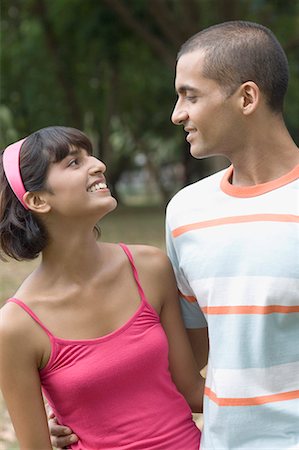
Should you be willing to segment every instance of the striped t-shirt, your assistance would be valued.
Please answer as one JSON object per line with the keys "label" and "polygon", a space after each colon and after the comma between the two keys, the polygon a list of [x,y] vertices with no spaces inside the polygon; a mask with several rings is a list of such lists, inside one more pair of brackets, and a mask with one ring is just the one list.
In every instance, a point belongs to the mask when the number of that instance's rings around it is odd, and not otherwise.
{"label": "striped t-shirt", "polygon": [[201,449],[245,449],[252,450],[299,449],[299,164],[289,173],[274,181],[250,187],[240,187],[229,184],[232,167],[182,189],[168,204],[166,225],[167,249],[176,274],[186,328],[197,328],[208,327],[210,348],[204,405],[204,427]]}

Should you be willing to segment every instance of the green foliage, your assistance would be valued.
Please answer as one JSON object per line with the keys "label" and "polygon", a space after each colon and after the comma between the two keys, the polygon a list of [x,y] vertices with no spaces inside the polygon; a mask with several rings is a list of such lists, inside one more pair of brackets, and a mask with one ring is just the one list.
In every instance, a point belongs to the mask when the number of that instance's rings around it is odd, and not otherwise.
{"label": "green foliage", "polygon": [[[286,106],[286,121],[295,140],[299,141],[298,115],[299,111],[299,60],[298,56],[299,0],[230,0],[112,0],[2,0],[1,29],[2,38],[1,59],[1,142],[2,146],[41,127],[56,124],[78,127],[86,131],[93,141],[96,153],[108,163],[112,163],[111,175],[114,186],[125,168],[135,167],[136,155],[143,153],[154,166],[158,175],[163,164],[180,161],[193,167],[196,163],[186,158],[182,133],[176,131],[169,121],[175,98],[173,83],[176,52],[183,41],[190,35],[208,25],[229,19],[246,19],[260,22],[271,28],[285,47],[290,63],[291,80]],[[205,170],[205,164],[200,164],[201,168]]]}

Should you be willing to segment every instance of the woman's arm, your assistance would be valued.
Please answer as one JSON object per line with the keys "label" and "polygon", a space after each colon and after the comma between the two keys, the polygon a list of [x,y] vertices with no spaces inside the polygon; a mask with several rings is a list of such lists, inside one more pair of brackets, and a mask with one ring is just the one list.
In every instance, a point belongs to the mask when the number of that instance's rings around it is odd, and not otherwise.
{"label": "woman's arm", "polygon": [[20,314],[7,305],[0,310],[0,385],[17,437],[21,450],[52,450],[47,423],[47,421],[41,389],[38,368],[40,362],[38,354],[34,337],[28,330],[28,326],[24,324],[24,318],[20,318]]}
{"label": "woman's arm", "polygon": [[169,366],[172,377],[179,391],[183,394],[190,406],[193,412],[202,412],[204,384],[204,380],[200,374],[199,368],[196,363],[195,359],[182,318],[179,301],[177,288],[174,275],[170,264],[167,259],[161,268],[159,280],[159,286],[164,300],[163,303],[160,316],[161,322],[167,336],[169,345]]}
{"label": "woman's arm", "polygon": [[[189,404],[193,412],[201,412],[203,399],[204,381],[200,374],[200,369],[196,363],[182,318],[175,278],[171,264],[166,254],[159,250],[152,247],[136,246],[131,246],[135,261],[145,293],[152,305],[157,307],[157,302],[160,306],[160,319],[168,339],[169,347],[169,365],[172,378],[178,389],[184,396]],[[206,353],[207,346],[203,346],[202,352]],[[207,356],[203,355],[203,361]]]}
{"label": "woman's arm", "polygon": [[187,333],[197,364],[197,365],[201,372],[206,372],[206,368],[208,361],[209,347],[208,332],[208,328],[199,328],[195,329],[187,329]]}

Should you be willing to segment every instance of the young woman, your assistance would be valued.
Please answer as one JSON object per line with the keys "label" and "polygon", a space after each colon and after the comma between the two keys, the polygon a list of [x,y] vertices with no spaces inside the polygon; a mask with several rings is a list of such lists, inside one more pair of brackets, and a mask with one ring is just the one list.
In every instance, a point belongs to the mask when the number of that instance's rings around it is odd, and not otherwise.
{"label": "young woman", "polygon": [[41,254],[40,264],[6,303],[1,312],[0,338],[1,386],[21,449],[40,450],[52,450],[42,392],[45,396],[59,422],[71,428],[78,438],[72,449],[199,450],[200,433],[192,420],[191,411],[201,411],[203,383],[195,364],[180,315],[173,272],[166,256],[154,247],[97,242],[96,223],[116,208],[116,202],[106,185],[104,164],[92,155],[91,143],[83,133],[75,129],[62,127],[50,127],[38,131],[6,148],[0,159],[1,207],[0,243],[3,253],[18,260],[30,260]]}

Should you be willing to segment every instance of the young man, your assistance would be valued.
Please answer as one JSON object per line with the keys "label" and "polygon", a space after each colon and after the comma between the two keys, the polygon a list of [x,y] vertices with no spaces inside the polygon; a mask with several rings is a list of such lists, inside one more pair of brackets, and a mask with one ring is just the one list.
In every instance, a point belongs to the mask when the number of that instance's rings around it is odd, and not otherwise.
{"label": "young man", "polygon": [[[183,189],[173,198],[166,211],[167,249],[176,274],[185,322],[200,368],[206,364],[209,343],[209,357],[204,406],[204,427],[201,449],[272,449],[296,449],[299,445],[299,163],[299,151],[288,132],[283,119],[283,104],[288,82],[288,66],[285,54],[274,36],[267,28],[250,22],[234,21],[210,27],[190,38],[182,47],[178,55],[176,78],[175,82],[178,98],[172,117],[174,124],[184,126],[192,155],[199,159],[216,155],[224,155],[233,163],[228,170],[222,171]],[[69,438],[61,438],[54,443],[66,446]],[[53,433],[62,434],[60,428],[53,426]]]}
{"label": "young man", "polygon": [[186,326],[200,365],[204,363],[202,348],[206,346],[206,328],[209,336],[209,357],[204,404],[204,429],[201,449],[288,449],[299,448],[299,177],[299,151],[288,132],[282,116],[284,98],[288,82],[288,66],[286,56],[273,34],[263,26],[247,22],[235,21],[213,26],[190,38],[182,47],[178,56],[175,85],[178,97],[172,117],[173,124],[184,126],[192,155],[198,159],[215,155],[224,155],[233,163],[229,168],[183,189],[172,199],[167,209],[167,249],[176,274]]}

